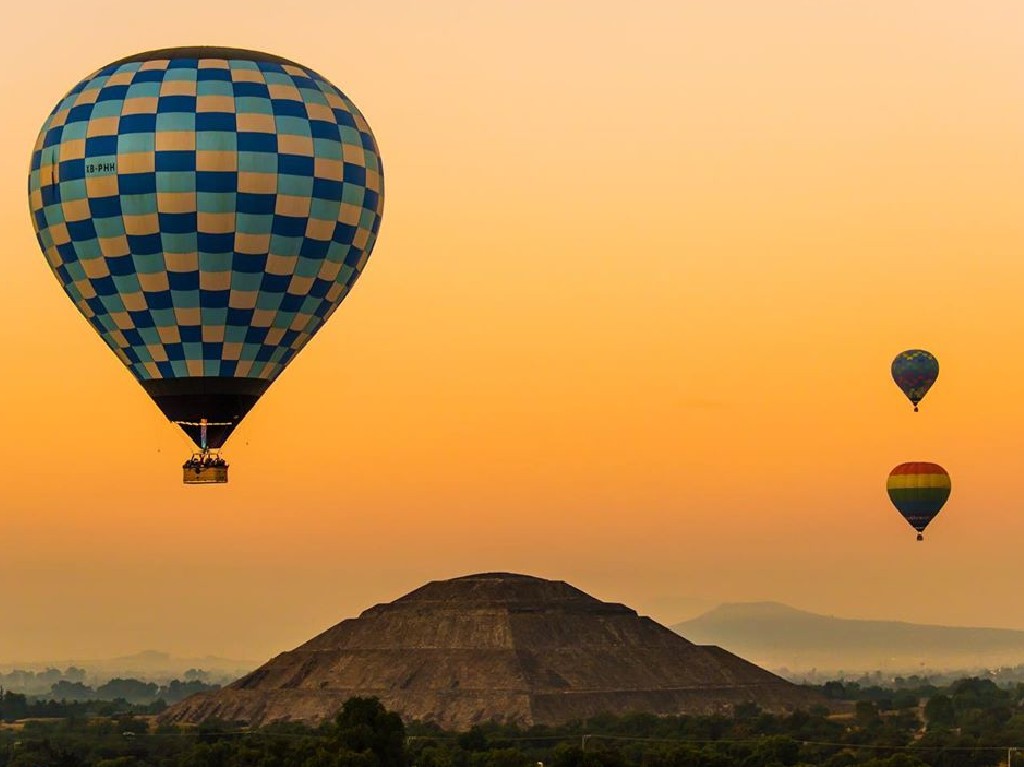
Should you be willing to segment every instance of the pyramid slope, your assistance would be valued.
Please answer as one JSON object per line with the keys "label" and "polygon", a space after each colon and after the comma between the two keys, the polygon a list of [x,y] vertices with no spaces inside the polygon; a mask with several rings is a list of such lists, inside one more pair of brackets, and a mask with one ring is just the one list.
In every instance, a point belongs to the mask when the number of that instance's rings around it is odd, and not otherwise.
{"label": "pyramid slope", "polygon": [[280,720],[299,720],[315,723],[331,717],[350,696],[375,696],[408,719],[430,720],[450,729],[463,729],[489,719],[524,724],[556,724],[605,712],[645,711],[660,714],[723,712],[740,702],[755,701],[768,710],[781,710],[821,702],[817,697],[717,647],[700,647],[621,604],[602,602],[563,582],[505,573],[489,573],[430,583],[393,602],[372,607],[355,619],[345,620],[290,652],[285,652],[227,688],[190,698],[165,712],[165,721],[194,722],[209,718],[241,720],[257,725]]}

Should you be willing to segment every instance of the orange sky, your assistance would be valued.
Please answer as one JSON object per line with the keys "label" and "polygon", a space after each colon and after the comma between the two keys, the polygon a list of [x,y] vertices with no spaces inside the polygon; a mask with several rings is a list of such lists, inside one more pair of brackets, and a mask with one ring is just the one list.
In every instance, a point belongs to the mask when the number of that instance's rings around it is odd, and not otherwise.
{"label": "orange sky", "polygon": [[[561,579],[671,623],[721,601],[769,599],[842,616],[1024,627],[1019,607],[1022,437],[1024,234],[1024,5],[1016,1],[760,0],[625,3],[533,0],[354,3],[205,2],[80,4],[55,0],[44,17],[28,3],[7,11],[0,82],[8,106],[0,130],[8,154],[0,178],[0,228],[7,237],[0,288],[0,452],[5,474],[0,495],[1,660],[112,656],[149,647],[262,660],[334,623],[429,580],[485,570],[510,570]],[[40,125],[60,96],[91,70],[134,51],[194,43],[262,49],[295,59],[327,76],[360,106],[378,138],[387,178],[385,213],[377,248],[353,294],[227,443],[233,481],[227,487],[183,488],[179,469],[190,448],[88,326],[54,281],[34,240],[25,193],[29,154]],[[889,504],[883,486],[890,467],[907,460],[936,460],[953,475],[952,497],[921,543]],[[940,380],[916,416],[888,377],[889,360],[907,346],[931,349],[943,364]]]}

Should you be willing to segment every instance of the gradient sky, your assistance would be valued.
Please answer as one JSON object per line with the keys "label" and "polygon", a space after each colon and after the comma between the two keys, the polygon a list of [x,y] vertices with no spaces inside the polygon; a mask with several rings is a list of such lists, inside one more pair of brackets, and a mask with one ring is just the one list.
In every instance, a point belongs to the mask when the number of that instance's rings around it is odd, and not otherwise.
{"label": "gradient sky", "polygon": [[[0,661],[111,656],[148,648],[262,660],[377,602],[392,600],[427,580],[505,569],[562,580],[670,623],[723,601],[770,599],[841,616],[1024,628],[1021,586],[1024,336],[1024,3],[1003,1],[779,0],[327,2],[205,1],[73,3],[53,0],[42,14],[29,2],[5,10],[0,86],[5,98],[0,223],[6,239],[0,275],[0,459]],[[187,44],[217,44],[271,51],[313,67],[349,94],[373,126],[385,165],[387,195],[380,239],[363,277],[338,313],[268,393],[227,445],[233,481],[225,487],[182,487],[179,468],[191,445],[158,411],[62,293],[36,245],[26,200],[27,161],[40,125],[61,95],[97,67],[136,51]],[[921,543],[890,505],[883,486],[890,467],[907,460],[936,460],[953,475],[952,497]],[[890,359],[908,346],[931,349],[943,372],[917,415],[888,377]]]}

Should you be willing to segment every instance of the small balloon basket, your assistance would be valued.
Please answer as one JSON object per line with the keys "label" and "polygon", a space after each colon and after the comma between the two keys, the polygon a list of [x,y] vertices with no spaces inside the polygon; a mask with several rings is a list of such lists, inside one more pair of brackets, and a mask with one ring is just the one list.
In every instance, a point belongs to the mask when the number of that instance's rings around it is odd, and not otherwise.
{"label": "small balloon basket", "polygon": [[211,451],[205,450],[193,454],[183,465],[183,482],[188,485],[197,484],[223,484],[228,482],[228,464],[219,454]]}

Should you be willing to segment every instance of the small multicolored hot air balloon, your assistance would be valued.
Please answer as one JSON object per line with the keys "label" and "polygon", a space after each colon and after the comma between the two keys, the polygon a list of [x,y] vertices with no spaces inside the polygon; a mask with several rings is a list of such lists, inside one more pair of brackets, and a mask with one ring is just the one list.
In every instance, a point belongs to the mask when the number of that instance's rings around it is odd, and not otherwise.
{"label": "small multicolored hot air balloon", "polygon": [[886,488],[891,501],[900,513],[918,533],[917,540],[923,540],[922,532],[943,507],[951,494],[951,482],[949,474],[938,464],[927,462],[907,462],[896,467],[891,471],[886,484]]}
{"label": "small multicolored hot air balloon", "polygon": [[42,251],[66,294],[171,422],[178,424],[201,450],[185,466],[185,482],[226,482],[226,463],[208,451],[219,449],[257,401],[336,310],[362,272],[375,243],[383,209],[383,171],[375,139],[362,114],[340,90],[312,70],[271,54],[227,48],[194,47],[151,51],[108,64],[81,81],[60,100],[43,125],[32,153],[28,189],[32,219]]}
{"label": "small multicolored hot air balloon", "polygon": [[936,380],[939,373],[939,364],[936,358],[928,351],[919,349],[911,349],[899,353],[892,362],[891,373],[894,381],[912,403],[916,413],[918,409],[918,403],[922,400]]}

